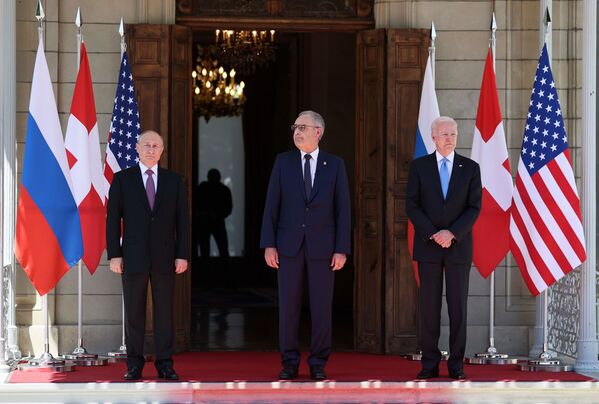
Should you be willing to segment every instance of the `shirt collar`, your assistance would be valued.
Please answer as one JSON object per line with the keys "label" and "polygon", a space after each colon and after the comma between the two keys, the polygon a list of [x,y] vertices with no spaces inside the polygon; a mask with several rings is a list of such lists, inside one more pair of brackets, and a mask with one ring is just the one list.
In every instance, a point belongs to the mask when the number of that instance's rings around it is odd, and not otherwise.
{"label": "shirt collar", "polygon": [[315,161],[317,161],[319,152],[319,148],[316,148],[313,152],[309,153],[305,153],[305,152],[300,150],[301,156],[301,161],[304,161],[304,157],[306,154],[310,154],[312,159]]}
{"label": "shirt collar", "polygon": [[440,163],[443,158],[446,158],[449,162],[451,164],[453,163],[455,156],[455,151],[452,151],[447,157],[443,157],[438,151],[435,151],[437,162]]}
{"label": "shirt collar", "polygon": [[[146,172],[149,168],[142,163],[140,161],[139,164],[142,174],[146,174]],[[157,176],[158,170],[158,166],[156,163],[151,169],[155,176]]]}

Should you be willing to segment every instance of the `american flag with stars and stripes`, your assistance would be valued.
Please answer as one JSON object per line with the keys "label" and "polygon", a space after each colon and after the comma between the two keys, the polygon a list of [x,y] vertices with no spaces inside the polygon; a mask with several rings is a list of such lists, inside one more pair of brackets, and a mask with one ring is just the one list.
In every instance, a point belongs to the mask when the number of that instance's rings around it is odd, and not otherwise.
{"label": "american flag with stars and stripes", "polygon": [[544,45],[538,64],[524,133],[512,205],[510,226],[511,250],[531,293],[536,296],[585,261],[586,256],[584,233],[581,218],[580,204],[570,157],[569,147],[561,110],[546,47]]}
{"label": "american flag with stars and stripes", "polygon": [[[107,193],[114,175],[117,172],[137,164],[140,160],[136,148],[136,144],[141,132],[141,128],[133,77],[129,66],[127,54],[128,53],[124,52],[122,58],[112,117],[106,150],[106,158],[104,174],[107,183],[105,188]],[[108,194],[105,195],[107,200]]]}

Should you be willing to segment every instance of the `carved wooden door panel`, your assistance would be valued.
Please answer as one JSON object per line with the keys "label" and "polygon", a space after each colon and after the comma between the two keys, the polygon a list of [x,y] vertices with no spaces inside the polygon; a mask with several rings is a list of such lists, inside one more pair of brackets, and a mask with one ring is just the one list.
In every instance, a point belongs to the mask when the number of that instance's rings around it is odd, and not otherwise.
{"label": "carved wooden door panel", "polygon": [[422,80],[428,55],[429,30],[410,30],[388,29],[387,34],[387,65],[386,84],[387,88],[386,107],[386,171],[385,194],[386,215],[385,224],[385,255],[387,259],[385,269],[385,352],[394,354],[415,350],[418,346],[418,292],[407,247],[407,217],[405,211],[405,191],[408,175],[409,162],[413,159],[414,143],[416,133]]}
{"label": "carved wooden door panel", "polygon": [[370,30],[357,33],[356,131],[355,192],[354,260],[355,270],[354,286],[355,345],[357,350],[375,353],[383,353],[384,347],[383,322],[383,278],[385,265],[384,248],[384,190],[385,134],[384,130],[385,104],[385,30]]}
{"label": "carved wooden door panel", "polygon": [[[192,128],[190,71],[192,64],[191,32],[189,28],[173,25],[155,25],[141,24],[127,26],[128,53],[136,88],[140,118],[142,129],[154,129],[163,136],[166,150],[161,159],[161,165],[181,174],[185,177],[188,197],[188,205],[191,218],[191,208],[192,158],[191,154]],[[190,343],[191,267],[186,273],[177,276],[173,317],[175,326],[175,351],[187,351]],[[152,305],[148,303],[147,314],[147,327],[146,343],[150,342],[153,326],[151,319]]]}
{"label": "carved wooden door panel", "polygon": [[416,349],[418,336],[418,296],[407,248],[405,193],[409,163],[412,159],[416,132],[421,84],[428,53],[428,30],[383,30],[360,31],[357,37],[356,153],[355,242],[355,338],[357,350],[378,353],[399,353]]}

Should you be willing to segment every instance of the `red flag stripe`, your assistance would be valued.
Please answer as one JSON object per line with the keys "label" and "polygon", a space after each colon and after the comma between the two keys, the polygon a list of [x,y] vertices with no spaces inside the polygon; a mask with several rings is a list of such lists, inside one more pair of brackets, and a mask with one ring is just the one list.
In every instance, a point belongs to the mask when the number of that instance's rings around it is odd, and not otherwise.
{"label": "red flag stripe", "polygon": [[556,281],[544,260],[539,253],[537,249],[536,241],[538,241],[538,237],[535,237],[535,243],[533,242],[529,233],[530,227],[527,226],[521,216],[518,207],[518,198],[516,193],[513,198],[515,203],[512,212],[512,219],[523,242],[518,244],[519,247],[526,247],[526,250],[521,252],[524,258],[524,262],[517,262],[522,272],[527,272],[533,279],[534,284],[538,285],[541,281],[545,286],[541,288],[537,286],[537,289],[544,290],[546,286],[551,284]]}
{"label": "red flag stripe", "polygon": [[[585,248],[578,236],[577,230],[580,230],[581,235],[583,232],[580,217],[576,215],[576,212],[572,211],[570,217],[566,217],[566,210],[559,208],[566,206],[562,203],[565,199],[563,192],[565,188],[560,184],[555,184],[560,187],[558,191],[555,190],[557,186],[551,186],[552,192],[543,180],[547,179],[549,181],[557,179],[543,172],[542,177],[536,175],[533,180],[541,197],[551,212],[565,239],[560,241],[561,248],[568,247],[572,249],[569,260],[571,265],[577,266],[585,259],[586,255]],[[554,165],[552,161],[547,167]]]}
{"label": "red flag stripe", "polygon": [[[572,168],[571,163],[566,156],[560,155],[550,164],[548,164],[548,167],[556,181],[560,184],[561,189],[570,206],[580,222],[582,221],[580,205],[576,190],[575,180],[572,174]],[[580,229],[582,233],[582,227]]]}
{"label": "red flag stripe", "polygon": [[[558,233],[557,236],[564,236],[556,231],[556,226],[552,226],[555,232],[550,231],[546,224],[545,220],[551,220],[548,214],[541,216],[537,209],[539,206],[537,200],[534,203],[528,191],[532,191],[531,186],[525,186],[519,177],[516,183],[517,192],[514,198],[520,198],[521,204],[517,203],[518,207],[522,210],[518,214],[526,214],[532,223],[532,227],[527,226],[530,234],[532,229],[536,230],[538,237],[533,237],[535,240],[535,245],[540,247],[544,246],[547,250],[547,255],[552,256],[561,269],[570,265],[569,260],[567,259],[560,246],[555,240],[554,233]],[[537,181],[538,183],[538,176],[536,176]]]}
{"label": "red flag stripe", "polygon": [[536,286],[527,269],[528,268],[533,266],[531,262],[527,262],[518,245],[522,245],[522,238],[517,227],[515,223],[512,214],[510,227],[511,231],[511,236],[517,238],[518,243],[513,243],[510,250],[515,260],[518,264],[520,268],[520,271],[524,281],[531,292],[533,296],[539,295],[539,290]]}
{"label": "red flag stripe", "polygon": [[[576,266],[580,264],[580,260],[572,247],[572,242],[579,239],[575,236],[574,240],[569,240],[566,236],[559,224],[559,217],[563,217],[563,206],[555,202],[555,198],[560,199],[561,191],[557,186],[550,186],[544,195],[541,194],[537,185],[540,176],[551,180],[547,174],[548,170],[546,167],[542,168],[533,178],[529,177],[527,171],[520,165],[519,175],[518,179],[522,182],[522,189],[517,180],[517,191],[524,189],[530,200],[523,199],[525,209],[529,212],[534,212],[538,214],[538,218],[535,221],[535,228],[542,229],[548,228],[548,233],[540,232],[542,237],[550,234],[553,240],[556,240],[558,249],[554,253],[563,253],[569,265]],[[548,185],[541,180],[543,186]],[[566,224],[567,229],[571,227]]]}

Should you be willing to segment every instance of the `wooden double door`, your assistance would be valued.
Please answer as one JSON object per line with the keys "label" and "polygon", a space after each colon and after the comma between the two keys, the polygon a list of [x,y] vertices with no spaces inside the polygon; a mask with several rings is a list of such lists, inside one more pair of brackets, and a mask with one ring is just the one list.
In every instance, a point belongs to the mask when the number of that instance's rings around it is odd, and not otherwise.
{"label": "wooden double door", "polygon": [[[353,226],[354,230],[354,338],[356,351],[379,353],[398,353],[416,349],[418,342],[418,313],[417,292],[407,248],[405,192],[409,164],[413,155],[422,80],[428,52],[428,30],[379,29],[356,32],[356,112]],[[193,206],[192,195],[192,110],[191,102],[192,38],[191,28],[175,25],[130,25],[127,31],[128,52],[136,87],[142,128],[155,128],[163,135],[167,149],[160,164],[184,175],[187,180],[189,207]],[[189,350],[190,340],[191,276],[189,272],[177,278],[175,307],[176,351]],[[151,321],[147,325],[148,337],[153,332]]]}

